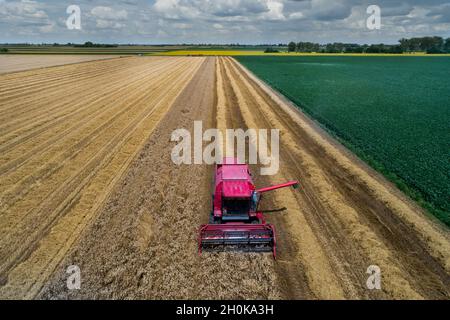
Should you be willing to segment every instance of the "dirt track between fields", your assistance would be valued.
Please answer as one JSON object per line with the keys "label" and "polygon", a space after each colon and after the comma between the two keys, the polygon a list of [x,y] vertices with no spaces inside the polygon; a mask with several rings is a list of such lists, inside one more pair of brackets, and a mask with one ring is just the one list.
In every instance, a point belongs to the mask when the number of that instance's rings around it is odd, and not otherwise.
{"label": "dirt track between fields", "polygon": [[[0,248],[0,297],[53,298],[97,298],[194,299],[198,298],[271,299],[317,299],[450,298],[450,240],[448,231],[426,217],[422,211],[382,178],[356,159],[281,98],[230,58],[125,58],[118,62],[106,61],[54,68],[31,75],[20,73],[3,76],[0,104],[1,155],[0,162],[2,209]],[[252,165],[257,187],[298,178],[301,187],[296,190],[285,189],[268,194],[263,200],[268,220],[276,225],[278,237],[278,258],[275,262],[269,254],[220,253],[197,255],[197,231],[199,225],[208,221],[213,165],[174,165],[170,158],[174,143],[169,140],[174,129],[185,128],[192,132],[194,120],[203,120],[203,128],[277,128],[281,130],[280,147],[280,170],[275,176],[259,176],[259,166]],[[81,268],[81,290],[66,289],[66,268],[73,263]],[[371,264],[381,267],[382,290],[368,290],[366,270]],[[72,87],[78,88],[70,94],[61,95]],[[72,79],[75,72],[80,83]]]}

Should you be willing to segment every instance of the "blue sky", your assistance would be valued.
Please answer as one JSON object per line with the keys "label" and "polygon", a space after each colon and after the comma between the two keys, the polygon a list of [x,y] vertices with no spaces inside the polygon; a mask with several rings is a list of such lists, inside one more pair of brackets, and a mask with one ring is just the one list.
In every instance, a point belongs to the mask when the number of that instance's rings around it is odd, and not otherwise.
{"label": "blue sky", "polygon": [[[62,43],[91,41],[106,43],[141,43],[146,44],[169,43],[276,43],[293,41],[311,41],[324,43],[338,41],[364,43],[394,43],[402,37],[437,35],[450,38],[450,0],[266,0],[131,0],[115,1],[93,0],[48,1],[20,0],[0,0],[0,43],[9,42],[58,42]],[[67,15],[66,8],[70,5],[78,5],[81,10],[81,30],[69,30],[66,26]],[[381,30],[369,30],[366,26],[367,15],[366,10],[369,5],[378,5],[381,10]]]}

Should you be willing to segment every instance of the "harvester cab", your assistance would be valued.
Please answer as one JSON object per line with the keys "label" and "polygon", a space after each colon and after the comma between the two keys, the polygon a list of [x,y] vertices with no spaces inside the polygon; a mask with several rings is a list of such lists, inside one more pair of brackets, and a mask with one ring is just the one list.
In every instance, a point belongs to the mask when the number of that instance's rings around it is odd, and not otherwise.
{"label": "harvester cab", "polygon": [[276,255],[276,236],[274,226],[266,223],[262,212],[258,209],[262,193],[289,186],[298,187],[298,181],[291,181],[286,183],[259,189],[255,188],[248,165],[239,163],[236,158],[225,158],[222,164],[218,164],[215,171],[214,188],[212,199],[212,211],[210,217],[210,223],[201,226],[199,234],[199,254],[203,251],[228,251],[273,252],[274,259]]}

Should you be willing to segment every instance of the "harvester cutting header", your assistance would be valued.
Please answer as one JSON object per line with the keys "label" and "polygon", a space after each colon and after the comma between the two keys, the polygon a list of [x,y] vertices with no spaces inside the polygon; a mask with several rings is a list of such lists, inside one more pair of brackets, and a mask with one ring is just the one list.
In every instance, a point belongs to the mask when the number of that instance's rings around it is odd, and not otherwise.
{"label": "harvester cutting header", "polygon": [[258,209],[262,194],[269,191],[290,186],[297,187],[299,181],[292,181],[277,185],[257,189],[253,183],[249,169],[247,164],[239,164],[236,158],[225,158],[222,164],[216,165],[212,203],[212,210],[209,224],[200,226],[199,241],[199,252],[206,251],[230,250],[260,252],[273,252],[274,259],[276,255],[276,235],[274,226],[266,222],[262,212]]}

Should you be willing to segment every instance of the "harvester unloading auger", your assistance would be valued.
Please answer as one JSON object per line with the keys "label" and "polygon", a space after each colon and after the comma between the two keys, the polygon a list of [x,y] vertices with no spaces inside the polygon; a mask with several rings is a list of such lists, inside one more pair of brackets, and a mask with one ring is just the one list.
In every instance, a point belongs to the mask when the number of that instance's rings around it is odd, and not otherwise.
{"label": "harvester unloading auger", "polygon": [[198,249],[200,254],[203,251],[230,251],[271,252],[276,259],[276,235],[274,226],[266,222],[262,213],[258,208],[262,193],[290,186],[298,187],[298,180],[258,189],[253,184],[248,166],[247,164],[239,164],[236,158],[225,158],[222,164],[216,166],[212,204],[210,223],[200,226]]}

